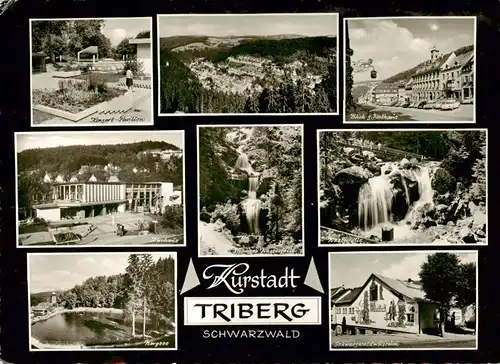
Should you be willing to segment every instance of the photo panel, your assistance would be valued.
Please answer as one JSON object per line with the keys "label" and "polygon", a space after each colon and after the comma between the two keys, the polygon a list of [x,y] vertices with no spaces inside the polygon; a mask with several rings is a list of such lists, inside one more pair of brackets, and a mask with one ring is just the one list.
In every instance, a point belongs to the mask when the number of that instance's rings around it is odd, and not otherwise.
{"label": "photo panel", "polygon": [[320,229],[320,246],[334,246],[347,247],[357,245],[370,244],[391,246],[398,245],[488,245],[487,219],[488,215],[487,186],[488,150],[487,129],[384,129],[352,130],[318,130],[318,198]]}
{"label": "photo panel", "polygon": [[153,99],[152,76],[153,72],[152,33],[152,17],[135,17],[133,18],[80,18],[30,19],[29,24],[30,29],[31,105],[31,127],[55,127],[153,125]]}
{"label": "photo panel", "polygon": [[17,231],[18,247],[50,248],[76,246],[87,247],[152,245],[157,246],[185,246],[185,190],[184,131],[144,131],[96,132],[77,131],[73,132],[37,132],[15,133],[16,169]]}
{"label": "photo panel", "polygon": [[159,116],[169,116],[180,114],[198,115],[259,114],[270,114],[339,115],[337,54],[338,44],[339,18],[338,13],[319,13],[257,14],[183,14],[157,15],[159,88],[158,92]]}
{"label": "photo panel", "polygon": [[436,250],[434,251],[400,251],[336,252],[329,255],[330,295],[330,351],[347,350],[477,350],[478,266],[478,251],[446,251]]}
{"label": "photo panel", "polygon": [[225,257],[304,256],[303,165],[303,125],[281,125],[224,125],[220,126],[206,125],[197,127],[198,151],[198,205],[199,213],[198,236],[198,257]]}
{"label": "photo panel", "polygon": [[28,253],[28,287],[30,327],[30,351],[127,350],[177,350],[177,253],[168,252],[82,253]]}
{"label": "photo panel", "polygon": [[344,18],[344,54],[345,58],[344,73],[344,123],[351,123],[475,123],[476,118],[475,93],[476,16],[431,16],[427,17],[398,17]]}

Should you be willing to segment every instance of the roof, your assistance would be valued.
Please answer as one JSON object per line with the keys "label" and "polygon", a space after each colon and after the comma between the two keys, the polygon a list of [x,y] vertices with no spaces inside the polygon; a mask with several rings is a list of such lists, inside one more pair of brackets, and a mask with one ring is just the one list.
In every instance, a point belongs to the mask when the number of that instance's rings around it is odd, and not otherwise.
{"label": "roof", "polygon": [[359,295],[363,289],[363,287],[355,287],[357,288],[353,288],[351,292],[349,293],[344,297],[340,300],[336,302],[337,305],[344,304],[348,304],[353,302]]}
{"label": "roof", "polygon": [[[448,70],[457,68],[461,67],[467,63],[473,56],[474,55],[474,51],[470,51],[450,59],[448,63],[450,63],[449,67],[445,68],[444,69],[444,70]],[[446,64],[442,65],[446,67]]]}
{"label": "roof", "polygon": [[149,44],[151,43],[151,39],[149,38],[137,38],[135,39],[129,39],[129,44]]}
{"label": "roof", "polygon": [[109,177],[107,182],[120,182],[117,176],[111,176]]}
{"label": "roof", "polygon": [[383,276],[379,274],[372,274],[377,278],[391,288],[396,291],[409,298],[419,301],[429,301],[425,297],[425,293],[422,288],[421,282],[399,280]]}
{"label": "roof", "polygon": [[439,70],[441,66],[447,62],[450,57],[451,56],[455,54],[453,53],[446,53],[436,58],[436,60],[432,62],[430,60],[426,62],[420,67],[415,71],[414,76],[415,76],[432,72],[437,71]]}
{"label": "roof", "polygon": [[379,85],[374,88],[372,92],[375,93],[382,93],[393,92],[397,93],[399,86],[399,84],[397,83],[380,83]]}
{"label": "roof", "polygon": [[81,53],[85,53],[98,54],[98,47],[96,46],[90,46],[78,52]]}
{"label": "roof", "polygon": [[344,293],[348,291],[342,286],[340,287],[336,287],[330,290],[330,298],[332,301],[337,299],[341,297]]}

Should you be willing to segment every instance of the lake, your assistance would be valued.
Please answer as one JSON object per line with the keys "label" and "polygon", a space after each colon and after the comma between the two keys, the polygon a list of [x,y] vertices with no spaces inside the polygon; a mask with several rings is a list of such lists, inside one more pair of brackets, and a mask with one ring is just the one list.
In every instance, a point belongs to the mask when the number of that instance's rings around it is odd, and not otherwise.
{"label": "lake", "polygon": [[[115,343],[126,341],[131,338],[131,323],[124,324],[122,314],[112,313],[101,313],[91,312],[87,313],[79,312],[69,312],[56,315],[45,321],[38,322],[31,326],[31,335],[43,343],[80,343],[86,345],[91,345]],[[142,333],[142,320],[138,317],[136,320],[136,334]]]}

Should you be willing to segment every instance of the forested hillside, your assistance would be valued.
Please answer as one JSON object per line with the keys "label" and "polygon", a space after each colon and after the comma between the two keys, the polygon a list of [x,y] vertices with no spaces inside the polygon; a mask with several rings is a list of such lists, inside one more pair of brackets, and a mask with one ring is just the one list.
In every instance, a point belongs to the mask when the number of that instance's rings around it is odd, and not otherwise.
{"label": "forested hillside", "polygon": [[[148,150],[167,150],[180,151],[178,147],[167,142],[153,141],[146,141],[137,143],[108,145],[78,145],[48,148],[28,149],[17,154],[18,172],[21,176],[27,173],[41,179],[45,173],[60,174],[68,178],[80,171],[82,166],[89,167],[85,172],[87,180],[93,173],[98,180],[103,180],[111,175],[115,175],[121,180],[127,182],[142,181],[142,182],[163,180],[172,182],[177,185],[183,185],[183,158],[174,156],[168,160],[163,160],[158,156],[154,156],[150,154],[138,154]],[[106,171],[102,169],[109,164],[119,168]],[[135,168],[144,172],[136,174],[131,171]]]}

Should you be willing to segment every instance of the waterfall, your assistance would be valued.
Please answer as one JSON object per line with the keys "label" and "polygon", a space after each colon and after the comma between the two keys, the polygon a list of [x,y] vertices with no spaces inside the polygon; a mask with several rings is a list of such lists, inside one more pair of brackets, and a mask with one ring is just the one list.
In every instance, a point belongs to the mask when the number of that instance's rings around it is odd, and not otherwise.
{"label": "waterfall", "polygon": [[257,197],[257,189],[259,180],[259,176],[249,176],[248,198],[243,202],[243,205],[249,228],[249,232],[255,234],[260,234],[259,221],[261,206],[261,201]]}
{"label": "waterfall", "polygon": [[434,192],[432,188],[431,180],[428,168],[424,167],[420,167],[415,174],[418,183],[419,197],[419,202],[425,203],[428,202],[433,202],[433,198]]}
{"label": "waterfall", "polygon": [[235,170],[239,170],[247,172],[249,174],[253,172],[253,169],[248,160],[248,156],[244,153],[241,153],[238,158],[236,163],[234,167]]}
{"label": "waterfall", "polygon": [[381,175],[369,179],[361,188],[359,192],[358,203],[359,224],[365,231],[381,223],[385,223],[390,221],[393,195],[389,178],[385,175]]}

